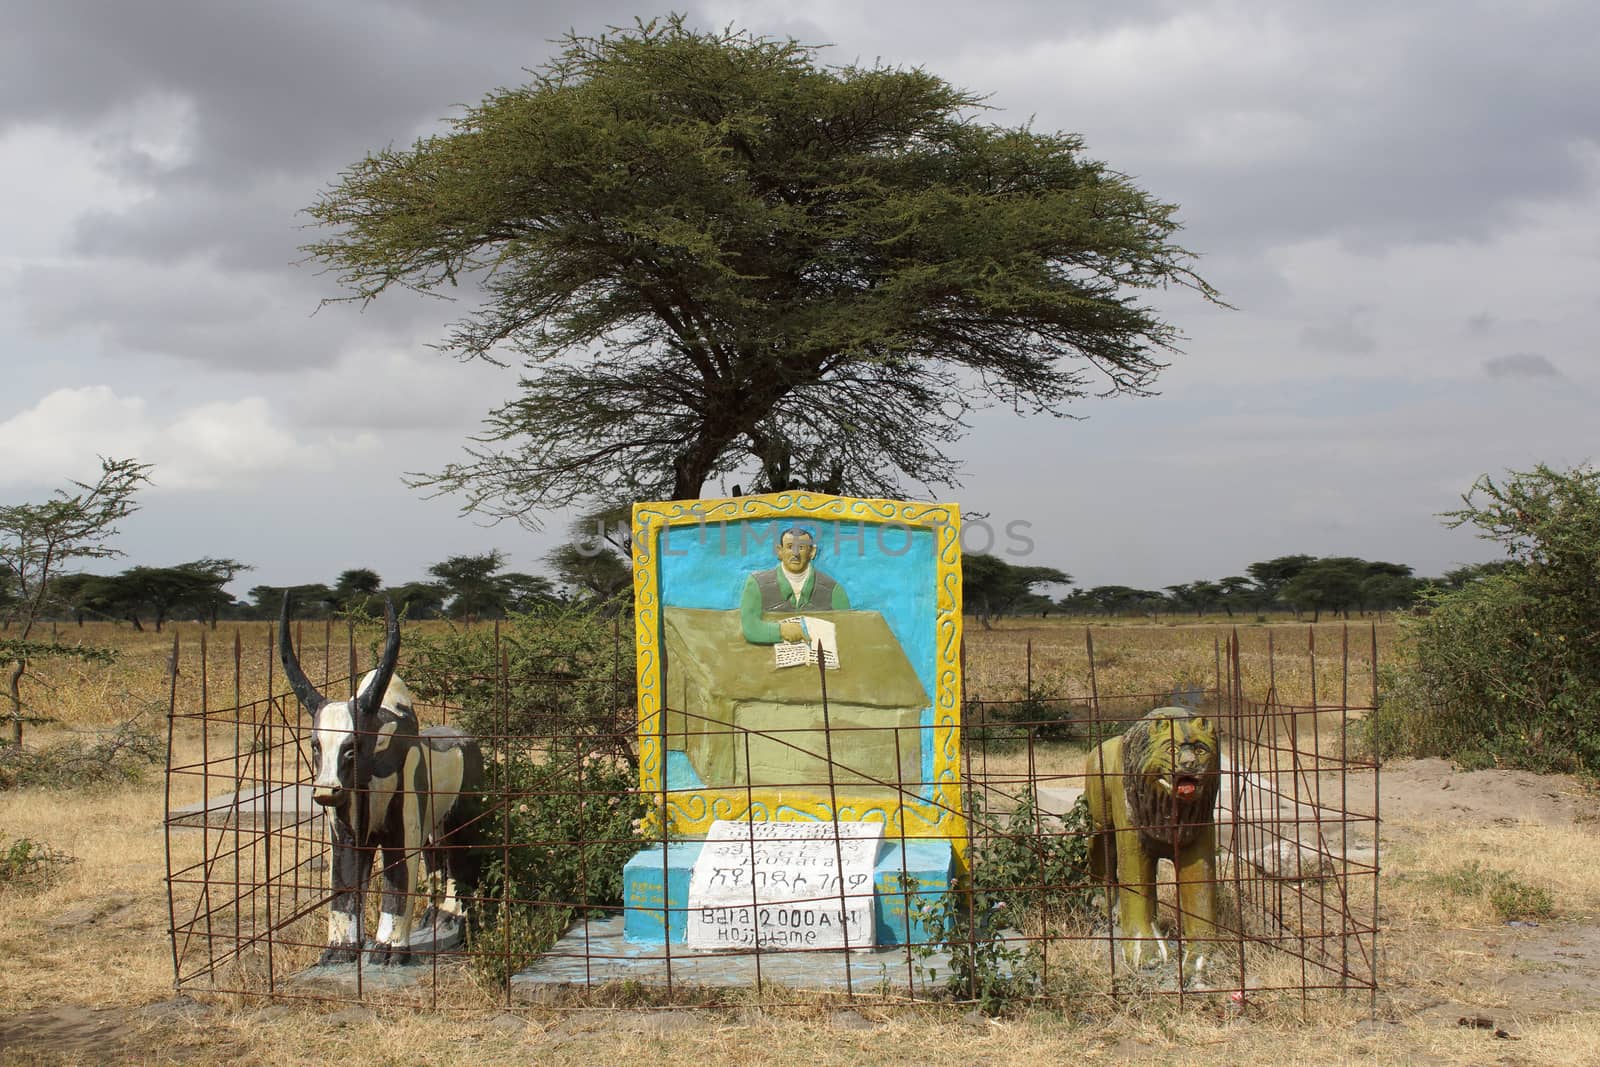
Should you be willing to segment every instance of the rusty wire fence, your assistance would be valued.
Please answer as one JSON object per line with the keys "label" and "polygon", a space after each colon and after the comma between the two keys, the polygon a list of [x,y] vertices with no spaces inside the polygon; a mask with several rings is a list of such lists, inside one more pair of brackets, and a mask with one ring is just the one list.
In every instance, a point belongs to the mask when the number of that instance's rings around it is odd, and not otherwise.
{"label": "rusty wire fence", "polygon": [[[490,782],[471,825],[482,877],[463,891],[471,921],[463,942],[421,941],[409,966],[317,964],[328,939],[329,815],[310,800],[310,737],[304,714],[273,671],[277,655],[269,629],[222,646],[174,647],[167,777],[167,847],[173,971],[179,991],[411,1004],[437,1009],[650,1002],[680,1006],[724,1004],[727,990],[756,988],[767,998],[808,997],[819,991],[884,1001],[1060,1002],[1145,996],[1311,997],[1326,990],[1375,996],[1378,985],[1378,767],[1352,741],[1356,723],[1376,705],[1376,683],[1353,701],[1345,683],[1300,705],[1280,701],[1270,679],[1283,660],[1319,662],[1314,638],[1302,653],[1268,652],[1266,692],[1246,694],[1237,636],[1214,647],[1215,677],[1175,692],[1101,693],[1089,635],[1087,696],[1034,695],[964,703],[955,861],[947,885],[912,868],[918,838],[905,819],[885,818],[884,844],[897,847],[901,870],[877,871],[877,912],[892,916],[870,945],[814,949],[768,934],[714,952],[685,945],[679,931],[691,906],[674,884],[687,846],[662,815],[698,792],[663,775],[658,794],[640,791],[631,678],[512,678],[505,654],[496,677],[474,679],[487,701],[472,709],[419,702],[419,721],[469,723],[484,749]],[[1114,907],[1118,891],[1091,875],[1089,857],[1098,840],[1083,797],[1098,748],[1153,708],[1178,703],[1211,720],[1221,739],[1215,866],[1198,869],[1216,901],[1214,929],[1179,890],[1175,865],[1159,865],[1160,935],[1156,962],[1134,967]],[[758,791],[834,798],[829,810],[852,816],[841,796],[949,807],[911,758],[927,729],[853,724],[829,731],[754,730],[685,711],[657,717],[668,749],[667,723],[744,754],[745,810],[760,810]],[[344,644],[325,626],[321,689],[332,698],[348,694],[364,658],[352,630]],[[796,751],[807,773],[790,781],[758,780],[753,748]],[[849,906],[840,881],[789,901],[793,917]],[[571,718],[577,688],[609,693],[610,718]],[[870,749],[895,752],[889,775],[855,756]],[[1335,654],[1350,663],[1349,631]],[[659,928],[659,938],[629,936],[638,928]],[[366,894],[370,930],[378,893]],[[433,891],[419,884],[414,912]],[[300,661],[315,680],[315,655]]]}

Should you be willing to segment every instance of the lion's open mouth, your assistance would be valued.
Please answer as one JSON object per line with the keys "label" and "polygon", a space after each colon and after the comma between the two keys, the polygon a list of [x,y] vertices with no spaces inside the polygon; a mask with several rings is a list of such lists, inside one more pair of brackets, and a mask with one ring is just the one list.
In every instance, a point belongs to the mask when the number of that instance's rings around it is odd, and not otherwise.
{"label": "lion's open mouth", "polygon": [[1169,778],[1164,776],[1157,778],[1157,783],[1164,792],[1183,800],[1193,799],[1197,794],[1200,782],[1198,777],[1193,775],[1179,775]]}

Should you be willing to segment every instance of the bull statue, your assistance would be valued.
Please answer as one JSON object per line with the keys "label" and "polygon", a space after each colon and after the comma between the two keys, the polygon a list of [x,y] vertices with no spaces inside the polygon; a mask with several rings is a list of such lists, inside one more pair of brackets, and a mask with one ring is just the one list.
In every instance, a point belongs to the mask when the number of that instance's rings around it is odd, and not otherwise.
{"label": "bull statue", "polygon": [[465,919],[464,900],[476,890],[478,860],[471,847],[472,796],[483,790],[484,762],[475,739],[447,725],[419,730],[409,689],[394,674],[401,638],[392,602],[385,601],[386,641],[379,665],[363,677],[353,700],[331,701],[315,690],[300,667],[290,637],[287,593],[280,624],[280,654],[286,677],[312,721],[313,800],[329,812],[332,853],[328,942],[320,964],[354,962],[362,948],[362,896],[378,851],[382,852],[380,919],[369,962],[398,965],[410,964],[411,912],[420,858],[426,866],[430,901],[422,920],[423,928]]}

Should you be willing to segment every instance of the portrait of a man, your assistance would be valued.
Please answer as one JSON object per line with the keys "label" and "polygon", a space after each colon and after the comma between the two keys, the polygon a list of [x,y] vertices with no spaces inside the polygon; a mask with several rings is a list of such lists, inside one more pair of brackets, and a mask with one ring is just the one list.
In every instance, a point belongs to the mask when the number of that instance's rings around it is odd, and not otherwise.
{"label": "portrait of a man", "polygon": [[958,837],[961,829],[959,783],[960,512],[955,505],[783,493],[707,501],[646,503],[634,506],[637,631],[639,643],[641,783],[664,794],[670,824],[681,834],[704,833],[714,821],[740,818],[747,810],[760,819],[827,819],[836,810],[883,813],[912,836]]}
{"label": "portrait of a man", "polygon": [[818,548],[815,534],[804,527],[793,526],[784,530],[774,545],[778,566],[751,573],[745,583],[740,604],[741,627],[745,640],[754,644],[774,644],[780,641],[801,641],[805,636],[800,623],[775,621],[764,617],[770,614],[790,615],[804,611],[842,611],[851,609],[849,599],[843,584],[814,566]]}

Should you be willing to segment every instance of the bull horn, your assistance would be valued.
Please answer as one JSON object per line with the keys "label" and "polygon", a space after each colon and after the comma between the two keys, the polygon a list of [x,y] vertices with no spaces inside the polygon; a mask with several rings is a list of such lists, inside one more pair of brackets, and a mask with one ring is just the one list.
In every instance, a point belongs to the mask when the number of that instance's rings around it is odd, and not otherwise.
{"label": "bull horn", "polygon": [[371,683],[358,693],[358,714],[371,714],[380,706],[396,667],[400,645],[400,632],[392,600],[385,597],[386,638],[385,647]]}
{"label": "bull horn", "polygon": [[287,679],[297,697],[309,713],[313,715],[328,701],[310,682],[299,665],[290,635],[289,618],[290,594],[286,588],[283,597],[279,642],[281,662]]}

